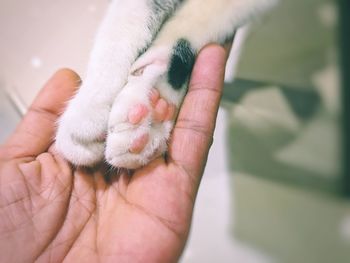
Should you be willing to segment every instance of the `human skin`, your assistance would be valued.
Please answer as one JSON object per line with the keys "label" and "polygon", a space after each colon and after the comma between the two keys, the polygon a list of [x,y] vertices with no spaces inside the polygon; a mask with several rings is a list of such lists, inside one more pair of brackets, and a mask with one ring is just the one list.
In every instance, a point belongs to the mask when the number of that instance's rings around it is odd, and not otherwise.
{"label": "human skin", "polygon": [[16,130],[0,149],[0,262],[174,262],[178,262],[188,237],[195,199],[212,140],[223,84],[227,50],[220,46],[212,44],[204,48],[197,57],[188,91],[178,117],[169,145],[168,154],[153,161],[145,167],[134,171],[132,175],[120,170],[118,175],[103,164],[92,169],[74,168],[55,151],[54,138],[56,121],[64,109],[66,101],[74,94],[80,81],[79,76],[71,70],[65,69],[58,71],[48,82],[39,94]]}

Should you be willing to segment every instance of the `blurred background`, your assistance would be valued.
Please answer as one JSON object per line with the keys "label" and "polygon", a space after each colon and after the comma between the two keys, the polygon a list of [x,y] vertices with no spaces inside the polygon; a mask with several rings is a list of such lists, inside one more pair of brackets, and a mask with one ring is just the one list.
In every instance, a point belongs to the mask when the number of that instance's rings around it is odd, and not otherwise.
{"label": "blurred background", "polygon": [[[349,143],[344,131],[348,124],[347,118],[349,91],[341,88],[348,84],[346,73],[347,53],[344,35],[346,19],[339,17],[349,11],[348,1],[322,0],[284,0],[269,14],[239,31],[236,36],[227,70],[226,84],[213,145],[198,196],[190,239],[181,261],[197,263],[216,262],[350,262],[350,221],[349,180],[347,156]],[[0,0],[0,142],[2,143],[13,130],[45,81],[60,67],[72,68],[84,77],[85,67],[97,27],[108,4],[109,0],[58,0],[54,1],[36,0]]]}

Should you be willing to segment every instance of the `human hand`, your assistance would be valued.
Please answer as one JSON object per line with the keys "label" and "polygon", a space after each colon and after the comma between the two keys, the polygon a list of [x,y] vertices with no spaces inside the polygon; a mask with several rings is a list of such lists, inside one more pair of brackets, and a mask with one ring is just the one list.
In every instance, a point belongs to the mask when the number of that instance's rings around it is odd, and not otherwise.
{"label": "human hand", "polygon": [[168,156],[157,159],[141,169],[135,171],[132,176],[122,172],[116,175],[102,165],[94,169],[74,169],[56,152],[53,142],[56,121],[69,98],[73,95],[80,80],[76,73],[69,70],[61,70],[52,77],[38,96],[21,123],[13,134],[0,149],[0,262],[146,262],[176,262],[183,251],[188,235],[195,198],[211,143],[223,84],[224,72],[227,53],[225,49],[217,45],[210,45],[203,49],[198,56],[192,75],[189,90],[179,114],[169,146]]}

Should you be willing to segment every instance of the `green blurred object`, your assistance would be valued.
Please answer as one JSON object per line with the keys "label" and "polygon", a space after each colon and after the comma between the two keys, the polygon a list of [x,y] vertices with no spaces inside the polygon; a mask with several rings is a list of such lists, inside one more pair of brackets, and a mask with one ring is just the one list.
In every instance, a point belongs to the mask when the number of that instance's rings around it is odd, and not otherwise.
{"label": "green blurred object", "polygon": [[[350,203],[344,196],[344,189],[349,189],[349,176],[344,169],[348,164],[343,149],[349,149],[347,133],[343,133],[342,119],[350,117],[342,111],[347,108],[341,105],[349,102],[341,98],[341,91],[338,32],[338,2],[330,0],[282,0],[279,5],[272,13],[252,27],[241,58],[236,80],[225,87],[223,99],[230,115],[229,124],[230,161],[232,177],[233,199],[235,203],[233,234],[243,241],[257,248],[279,262],[350,262]],[[343,7],[350,4],[345,0]],[[342,94],[349,96],[349,90]]]}
{"label": "green blurred object", "polygon": [[232,170],[305,187],[315,188],[340,195],[342,189],[341,136],[340,120],[341,116],[339,72],[337,57],[338,50],[337,34],[337,7],[335,1],[321,0],[296,1],[285,0],[264,20],[252,27],[250,35],[244,49],[236,80],[225,88],[224,99],[233,104],[228,104],[231,116],[230,123],[230,147]]}
{"label": "green blurred object", "polygon": [[307,263],[348,263],[350,258],[350,203],[344,199],[320,193],[322,192],[303,189],[261,178],[237,173],[231,186],[234,190],[235,206],[235,226],[233,226],[233,232],[236,238],[258,249],[275,260],[274,262]]}

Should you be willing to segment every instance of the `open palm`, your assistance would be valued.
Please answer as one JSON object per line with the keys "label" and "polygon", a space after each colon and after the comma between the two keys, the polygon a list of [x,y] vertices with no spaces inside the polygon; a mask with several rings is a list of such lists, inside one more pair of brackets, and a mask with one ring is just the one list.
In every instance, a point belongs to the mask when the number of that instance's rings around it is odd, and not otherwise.
{"label": "open palm", "polygon": [[195,198],[212,138],[223,80],[226,52],[221,46],[211,45],[201,51],[193,72],[189,90],[182,107],[170,142],[168,155],[155,160],[143,168],[135,171],[132,175],[122,171],[115,173],[103,165],[90,169],[74,169],[55,150],[53,139],[55,131],[55,123],[65,104],[76,88],[79,78],[75,73],[69,70],[61,70],[55,74],[38,96],[24,119],[15,132],[0,149],[0,262],[99,262],[177,262],[187,240]]}

